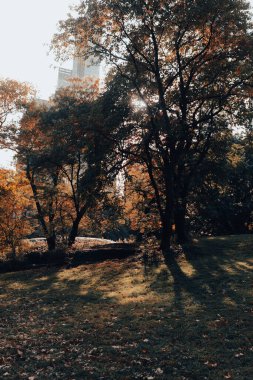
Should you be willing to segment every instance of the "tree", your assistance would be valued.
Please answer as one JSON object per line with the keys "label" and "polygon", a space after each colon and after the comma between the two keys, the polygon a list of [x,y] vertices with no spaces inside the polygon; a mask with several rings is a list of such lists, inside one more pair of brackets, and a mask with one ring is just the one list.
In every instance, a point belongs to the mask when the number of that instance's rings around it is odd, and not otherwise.
{"label": "tree", "polygon": [[193,227],[197,233],[220,234],[230,234],[249,233],[252,227],[253,217],[252,211],[253,209],[253,177],[252,173],[253,161],[252,138],[252,132],[246,135],[232,136],[225,141],[217,141],[215,149],[219,151],[215,153],[215,158],[211,149],[208,155],[206,165],[199,170],[199,177],[202,180],[196,180],[190,197],[188,214],[192,214],[192,221]]}
{"label": "tree", "polygon": [[28,188],[28,182],[22,173],[15,173],[9,170],[1,169],[0,172],[0,246],[4,249],[11,249],[11,255],[12,259],[15,259],[17,250],[23,238],[27,236],[31,231],[31,226],[29,218],[29,214],[30,200]]}
{"label": "tree", "polygon": [[100,104],[98,97],[98,83],[90,81],[76,83],[68,88],[61,90],[54,98],[50,116],[48,112],[49,119],[45,120],[44,127],[53,136],[54,144],[51,148],[51,162],[56,163],[61,169],[62,181],[68,185],[63,196],[70,202],[69,214],[69,218],[72,222],[68,237],[68,245],[71,246],[74,242],[77,235],[80,222],[87,211],[91,209],[95,210],[97,202],[102,200],[108,191],[107,187],[113,186],[112,180],[104,174],[108,171],[108,164],[106,159],[110,146],[109,142],[101,140],[101,135],[103,128],[103,123]]}
{"label": "tree", "polygon": [[[161,247],[166,255],[169,251],[173,220],[176,220],[176,228],[181,240],[185,240],[184,225],[187,202],[192,182],[198,167],[204,160],[217,133],[224,131],[241,122],[248,87],[252,84],[252,39],[250,17],[247,2],[239,0],[225,0],[221,2],[204,0],[188,1],[177,0],[173,2],[150,0],[123,1],[103,0],[91,0],[82,3],[75,8],[77,14],[60,23],[60,32],[53,38],[53,45],[58,54],[67,53],[84,55],[95,54],[106,60],[131,88],[132,99],[136,99],[135,103],[143,106],[140,113],[133,112],[128,123],[132,125],[128,136],[124,142],[125,152],[135,157],[145,165],[154,192],[162,230]],[[126,125],[125,119],[118,130],[124,129]]]}
{"label": "tree", "polygon": [[58,173],[52,168],[44,168],[43,165],[44,160],[41,158],[40,152],[49,141],[43,132],[38,127],[41,112],[45,111],[45,108],[41,107],[34,101],[27,105],[26,110],[20,122],[20,127],[16,130],[12,137],[13,141],[12,142],[15,147],[18,162],[18,166],[24,171],[31,187],[32,192],[36,207],[38,220],[42,229],[44,236],[46,237],[49,249],[55,249],[55,235],[54,220],[55,216],[54,207],[57,202],[56,195],[56,187],[58,183]]}
{"label": "tree", "polygon": [[27,102],[34,94],[34,92],[30,86],[25,83],[21,83],[17,81],[8,79],[0,79],[0,146],[7,147],[7,148],[12,147],[12,142],[9,134],[10,130],[14,127],[13,123],[13,119],[23,108],[23,107]]}
{"label": "tree", "polygon": [[110,185],[109,177],[105,178],[105,171],[107,166],[106,157],[108,146],[101,139],[101,130],[102,124],[99,104],[96,100],[97,96],[97,83],[76,83],[70,87],[59,91],[44,110],[39,108],[36,104],[31,105],[21,123],[21,128],[17,142],[19,151],[18,153],[19,161],[26,171],[26,175],[30,182],[36,204],[39,220],[44,234],[47,239],[49,249],[54,249],[57,235],[68,241],[69,247],[73,244],[78,233],[79,225],[86,212],[91,208],[95,208],[96,204],[106,190],[106,186]]}

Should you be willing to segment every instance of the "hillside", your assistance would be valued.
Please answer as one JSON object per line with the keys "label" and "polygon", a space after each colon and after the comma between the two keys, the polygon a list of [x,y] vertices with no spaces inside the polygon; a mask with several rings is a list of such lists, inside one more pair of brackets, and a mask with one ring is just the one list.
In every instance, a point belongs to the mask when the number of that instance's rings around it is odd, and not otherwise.
{"label": "hillside", "polygon": [[252,266],[253,236],[234,236],[198,240],[170,270],[164,264],[159,266],[145,266],[132,258],[122,261],[107,261],[96,264],[84,265],[70,269],[45,269],[0,275],[0,379],[59,379],[63,380],[86,379],[182,379],[228,379],[247,380],[252,378],[253,346],[250,340],[252,309]]}

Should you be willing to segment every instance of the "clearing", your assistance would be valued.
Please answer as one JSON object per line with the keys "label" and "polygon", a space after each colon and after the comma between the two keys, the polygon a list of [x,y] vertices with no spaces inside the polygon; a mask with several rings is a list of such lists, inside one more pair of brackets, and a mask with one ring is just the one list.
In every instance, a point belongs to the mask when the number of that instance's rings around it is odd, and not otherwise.
{"label": "clearing", "polygon": [[251,296],[253,235],[201,239],[179,260],[168,269],[165,265],[144,267],[141,263],[130,258],[122,261],[115,260],[68,269],[43,269],[0,275],[0,379],[58,379],[62,380],[89,379],[165,379],[181,380],[224,379],[249,380],[253,378],[252,364],[253,358],[252,327],[251,323],[252,311]]}

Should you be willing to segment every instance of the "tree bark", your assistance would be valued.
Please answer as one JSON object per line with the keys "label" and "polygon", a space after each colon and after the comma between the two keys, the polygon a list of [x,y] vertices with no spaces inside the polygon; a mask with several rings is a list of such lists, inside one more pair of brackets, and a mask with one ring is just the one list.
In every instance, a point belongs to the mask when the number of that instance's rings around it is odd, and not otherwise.
{"label": "tree bark", "polygon": [[171,246],[171,234],[169,230],[169,225],[166,225],[166,224],[162,227],[161,244],[160,246],[164,256],[170,255],[169,254]]}
{"label": "tree bark", "polygon": [[68,246],[71,247],[75,242],[75,240],[78,234],[79,226],[80,223],[87,209],[87,204],[83,206],[77,213],[75,220],[73,222],[68,238]]}
{"label": "tree bark", "polygon": [[177,242],[182,244],[187,242],[189,239],[189,238],[186,226],[186,203],[184,200],[183,202],[177,205],[175,212],[175,222],[176,230]]}
{"label": "tree bark", "polygon": [[75,240],[78,234],[79,225],[80,221],[79,217],[78,219],[75,219],[72,225],[71,231],[70,231],[68,239],[68,246],[71,247],[75,242]]}
{"label": "tree bark", "polygon": [[169,256],[171,252],[171,242],[172,234],[173,214],[174,205],[173,200],[172,191],[170,191],[170,195],[167,199],[166,206],[162,220],[162,226],[161,245],[161,249],[163,253],[164,257]]}
{"label": "tree bark", "polygon": [[46,239],[48,247],[49,252],[50,251],[55,250],[56,246],[56,237],[57,236],[53,235],[46,238]]}
{"label": "tree bark", "polygon": [[15,244],[12,244],[11,258],[13,262],[14,261],[16,260],[16,248]]}

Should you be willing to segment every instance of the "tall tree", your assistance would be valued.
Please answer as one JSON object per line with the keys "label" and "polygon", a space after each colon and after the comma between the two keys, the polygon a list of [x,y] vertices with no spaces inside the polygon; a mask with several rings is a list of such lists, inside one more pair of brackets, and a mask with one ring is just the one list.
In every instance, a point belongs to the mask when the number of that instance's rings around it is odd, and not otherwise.
{"label": "tall tree", "polygon": [[45,149],[51,141],[40,127],[40,122],[41,114],[47,110],[39,106],[37,102],[33,102],[27,105],[27,109],[20,122],[20,127],[14,136],[14,142],[18,161],[18,165],[25,173],[30,184],[37,211],[37,216],[43,233],[47,241],[49,250],[55,249],[56,239],[55,223],[56,209],[58,204],[57,189],[59,182],[59,168],[49,164],[45,156]]}
{"label": "tall tree", "polygon": [[146,167],[154,193],[162,227],[161,246],[165,254],[169,253],[173,220],[175,219],[180,240],[185,240],[184,225],[185,213],[190,187],[198,167],[203,161],[216,134],[228,129],[242,121],[243,110],[248,93],[246,89],[252,85],[252,63],[253,41],[248,4],[242,0],[225,0],[221,2],[214,0],[198,0],[194,1],[178,0],[171,2],[160,0],[115,1],[111,0],[87,0],[75,8],[76,14],[60,23],[60,32],[53,38],[53,45],[59,55],[66,53],[84,55],[96,54],[114,68],[114,73],[120,75],[131,88],[131,93],[135,106],[128,120],[120,124],[118,137],[122,138],[122,130],[127,128],[129,133],[121,147],[123,151],[134,157]]}
{"label": "tall tree", "polygon": [[98,84],[93,82],[86,81],[62,90],[54,97],[53,105],[44,119],[44,128],[53,140],[49,160],[60,167],[60,171],[63,182],[67,185],[64,196],[70,203],[69,218],[72,222],[68,238],[68,244],[72,246],[78,233],[79,225],[84,215],[90,208],[94,207],[108,183],[105,178],[105,159],[109,145],[101,140],[101,134],[103,125],[98,98]]}
{"label": "tall tree", "polygon": [[22,120],[20,132],[18,137],[19,161],[25,169],[32,188],[37,208],[39,220],[44,234],[47,239],[49,249],[55,249],[56,235],[66,238],[69,246],[73,244],[78,233],[80,222],[89,209],[94,208],[98,201],[106,191],[106,185],[109,186],[109,177],[105,178],[105,170],[107,166],[106,157],[109,146],[101,138],[101,127],[103,126],[98,98],[97,84],[92,83],[76,83],[69,87],[58,91],[45,109],[39,109],[36,104],[32,105]]}

